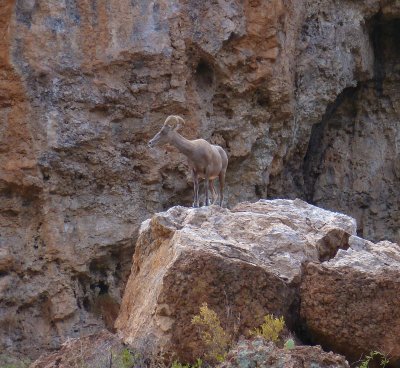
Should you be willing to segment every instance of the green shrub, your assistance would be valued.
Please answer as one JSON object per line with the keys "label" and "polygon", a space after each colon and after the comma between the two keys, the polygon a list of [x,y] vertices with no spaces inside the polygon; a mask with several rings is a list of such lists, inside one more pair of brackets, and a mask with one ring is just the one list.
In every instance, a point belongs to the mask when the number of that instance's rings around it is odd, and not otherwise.
{"label": "green shrub", "polygon": [[264,318],[264,323],[259,327],[249,333],[254,336],[259,336],[263,337],[267,341],[277,342],[282,331],[285,325],[284,317],[276,318],[272,315],[266,315]]}
{"label": "green shrub", "polygon": [[197,359],[196,363],[192,365],[188,364],[181,364],[180,362],[176,361],[173,362],[171,368],[201,368],[203,363],[201,359]]}
{"label": "green shrub", "polygon": [[122,350],[120,354],[121,364],[122,362],[122,368],[130,368],[135,365],[136,357],[126,348]]}
{"label": "green shrub", "polygon": [[388,358],[382,353],[378,351],[371,351],[364,359],[361,363],[359,367],[360,368],[369,368],[369,363],[375,359],[379,359],[380,361],[379,363],[381,368],[385,368],[389,362]]}
{"label": "green shrub", "polygon": [[200,337],[205,346],[206,350],[205,358],[211,360],[211,361],[222,362],[225,358],[231,342],[231,337],[222,327],[218,316],[212,309],[208,308],[207,302],[202,304],[199,315],[194,316],[191,323],[199,327]]}
{"label": "green shrub", "polygon": [[293,339],[290,338],[289,340],[288,338],[284,344],[284,348],[288,350],[293,349],[295,347],[295,343]]}

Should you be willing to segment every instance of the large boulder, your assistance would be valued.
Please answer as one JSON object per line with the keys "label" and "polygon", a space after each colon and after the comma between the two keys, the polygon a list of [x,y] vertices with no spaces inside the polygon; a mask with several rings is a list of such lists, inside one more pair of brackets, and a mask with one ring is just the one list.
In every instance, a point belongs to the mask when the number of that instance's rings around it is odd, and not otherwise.
{"label": "large boulder", "polygon": [[262,200],[254,204],[244,203],[231,210],[214,206],[196,209],[175,206],[166,212],[157,214],[150,220],[143,223],[137,243],[130,277],[127,284],[116,326],[123,339],[133,347],[146,345],[150,351],[171,351],[183,360],[189,360],[201,355],[201,345],[191,320],[194,315],[198,314],[200,305],[205,302],[218,314],[224,326],[229,332],[241,334],[260,324],[265,314],[270,313],[284,317],[290,327],[296,314],[297,291],[301,277],[302,263],[310,261],[316,262],[335,252],[334,246],[346,248],[349,235],[355,233],[355,220],[344,215],[323,210],[299,200],[280,200],[268,201]]}
{"label": "large boulder", "polygon": [[321,344],[325,347],[344,354],[351,359],[358,360],[362,355],[374,350],[379,351],[390,356],[395,364],[400,364],[400,350],[400,249],[399,245],[385,241],[375,244],[357,237],[351,237],[349,242],[351,247],[347,250],[340,250],[334,259],[321,264],[311,263],[306,266],[301,289],[301,314],[312,340]]}

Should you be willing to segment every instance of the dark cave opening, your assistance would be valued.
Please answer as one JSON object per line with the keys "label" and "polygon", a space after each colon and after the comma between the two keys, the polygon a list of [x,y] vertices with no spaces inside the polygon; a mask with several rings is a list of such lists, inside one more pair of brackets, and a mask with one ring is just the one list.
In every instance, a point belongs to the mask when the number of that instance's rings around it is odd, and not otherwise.
{"label": "dark cave opening", "polygon": [[207,89],[212,87],[214,82],[214,72],[212,67],[211,67],[209,63],[204,60],[200,60],[200,61],[197,66],[195,76],[197,83],[200,88]]}
{"label": "dark cave opening", "polygon": [[[304,196],[306,201],[314,205],[314,194],[316,181],[321,172],[321,166],[323,163],[324,150],[321,149],[321,144],[327,129],[330,129],[329,125],[336,125],[336,129],[342,129],[340,120],[336,119],[332,119],[340,106],[345,102],[343,101],[354,99],[356,94],[359,89],[358,87],[351,87],[342,91],[342,92],[332,104],[328,105],[324,115],[319,123],[315,124],[312,128],[308,148],[305,156],[303,160]],[[355,115],[357,111],[353,110],[351,114]]]}
{"label": "dark cave opening", "polygon": [[[371,43],[374,54],[374,73],[372,82],[379,97],[383,95],[383,85],[386,78],[396,79],[400,78],[400,19],[394,19],[388,20],[383,17],[382,13],[378,13],[367,22],[367,27],[369,31]],[[329,105],[320,122],[313,126],[307,151],[303,161],[304,195],[305,199],[310,203],[315,203],[314,198],[315,184],[318,177],[321,172],[320,168],[325,150],[321,150],[321,143],[325,135],[327,129],[345,129],[346,127],[340,125],[341,119],[337,119],[333,118],[339,107],[346,103],[354,101],[352,112],[347,110],[350,118],[355,118],[358,92],[363,86],[371,81],[359,82],[357,87],[353,87],[347,88],[340,93],[334,102]]]}
{"label": "dark cave opening", "polygon": [[381,97],[383,93],[383,83],[386,77],[393,78],[394,76],[397,80],[400,76],[400,19],[395,18],[391,19],[386,19],[380,12],[367,22],[367,25],[369,30],[371,43],[374,51],[374,81],[376,89]]}
{"label": "dark cave opening", "polygon": [[329,105],[320,122],[313,126],[306,155],[303,160],[304,196],[308,202],[314,203],[315,184],[317,179],[321,172],[320,167],[323,160],[324,151],[321,147],[321,142],[329,129],[345,129],[348,127],[343,126],[343,119],[333,118],[339,107],[346,103],[348,105],[346,109],[350,119],[354,119],[357,112],[356,107],[359,96],[358,92],[367,84],[373,83],[378,97],[382,97],[384,93],[384,84],[385,80],[400,80],[400,19],[387,19],[379,12],[367,22],[367,27],[369,34],[374,56],[373,72],[374,72],[372,81],[367,81],[359,82],[357,87],[353,87],[347,88],[340,93],[334,102]]}
{"label": "dark cave opening", "polygon": [[385,77],[384,56],[384,52],[382,39],[383,35],[383,30],[382,13],[377,13],[368,23],[370,37],[374,52],[374,81],[375,87],[379,94],[382,95],[383,89],[383,81]]}

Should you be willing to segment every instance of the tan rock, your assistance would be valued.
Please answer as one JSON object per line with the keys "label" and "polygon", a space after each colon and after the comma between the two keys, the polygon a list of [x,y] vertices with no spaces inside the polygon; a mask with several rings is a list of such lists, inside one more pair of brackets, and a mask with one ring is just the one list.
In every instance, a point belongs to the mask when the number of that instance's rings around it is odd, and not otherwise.
{"label": "tan rock", "polygon": [[156,215],[142,224],[134,256],[131,274],[126,287],[119,316],[116,322],[116,327],[126,343],[135,347],[143,345],[143,341],[148,341],[148,351],[171,351],[184,361],[200,356],[202,347],[190,319],[198,312],[202,303],[207,302],[210,308],[215,310],[229,331],[243,334],[260,324],[265,314],[272,313],[278,316],[284,316],[289,326],[293,324],[292,310],[296,302],[296,290],[300,281],[302,263],[309,261],[319,261],[322,243],[332,247],[331,237],[333,228],[340,234],[336,246],[346,246],[346,242],[339,242],[355,232],[354,220],[344,215],[332,213],[309,205],[302,201],[277,200],[240,204],[231,211],[215,206],[197,209],[174,207],[167,211]]}
{"label": "tan rock", "polygon": [[321,264],[309,263],[306,268],[301,287],[301,315],[310,335],[314,342],[321,344],[326,348],[345,354],[350,359],[357,360],[364,354],[374,351],[379,351],[390,356],[395,367],[399,363],[400,353],[398,343],[400,336],[400,314],[398,306],[400,302],[400,245],[388,242],[382,242],[375,244],[356,237],[350,237],[350,246],[349,250],[340,250],[334,259]]}

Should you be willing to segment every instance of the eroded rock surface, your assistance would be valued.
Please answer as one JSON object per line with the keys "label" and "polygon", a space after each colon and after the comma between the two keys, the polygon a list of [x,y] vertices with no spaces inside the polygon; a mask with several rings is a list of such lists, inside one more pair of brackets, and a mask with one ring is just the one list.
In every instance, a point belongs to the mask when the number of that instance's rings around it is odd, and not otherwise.
{"label": "eroded rock surface", "polygon": [[298,141],[285,159],[285,169],[270,178],[269,194],[303,197],[309,202],[319,206],[348,214],[357,220],[359,236],[374,241],[389,239],[400,243],[398,194],[399,182],[398,151],[400,104],[400,57],[398,47],[400,40],[400,15],[398,1],[372,1],[354,2],[309,1],[306,21],[299,36],[296,88],[296,118],[301,122],[295,135]]}
{"label": "eroded rock surface", "polygon": [[194,209],[175,207],[143,223],[134,256],[131,274],[126,287],[120,313],[115,325],[125,342],[135,347],[146,344],[150,351],[171,351],[183,361],[189,361],[201,355],[203,349],[191,320],[204,302],[219,315],[229,332],[242,334],[262,323],[263,317],[267,312],[284,317],[290,327],[296,314],[297,291],[301,277],[302,264],[307,261],[318,262],[321,257],[333,253],[332,245],[347,247],[347,238],[355,232],[355,221],[344,215],[325,211],[299,200],[276,200],[240,204],[231,211],[216,206]]}
{"label": "eroded rock surface", "polygon": [[339,352],[354,360],[358,360],[362,355],[374,351],[379,351],[392,358],[393,367],[400,362],[400,351],[398,343],[400,336],[400,312],[398,306],[400,302],[400,248],[397,244],[386,242],[372,243],[356,237],[351,237],[349,250],[340,250],[335,258],[322,264],[309,263],[306,267],[301,289],[301,315],[307,327],[311,338],[326,348]]}
{"label": "eroded rock surface", "polygon": [[[107,331],[101,331],[101,332],[80,338],[69,339],[63,343],[60,349],[56,352],[49,354],[44,354],[28,367],[31,368],[79,368],[83,367],[98,368],[107,368],[111,366],[122,367],[124,361],[123,359],[125,348],[121,340],[116,336]],[[128,363],[130,355],[124,356]]]}
{"label": "eroded rock surface", "polygon": [[[291,109],[283,103],[271,110],[267,108],[270,100],[290,102],[292,81],[290,55],[294,53],[297,20],[301,16],[290,2],[287,7],[280,0],[245,3],[238,2],[156,1],[120,1],[116,3],[85,1],[42,2],[33,0],[5,0],[0,9],[0,115],[1,122],[0,177],[1,212],[0,225],[1,254],[0,345],[2,349],[16,350],[35,358],[44,349],[55,349],[66,338],[112,327],[130,267],[130,261],[140,223],[154,212],[176,204],[191,204],[191,187],[189,174],[181,156],[173,149],[148,150],[145,143],[159,128],[166,116],[172,113],[183,115],[188,122],[182,133],[191,138],[200,136],[223,146],[229,151],[231,166],[227,180],[227,200],[232,203],[244,199],[254,199],[265,193],[266,177],[263,173],[278,147],[266,134],[273,115],[274,136],[280,138],[279,128]],[[244,182],[248,183],[250,190],[241,191]]]}
{"label": "eroded rock surface", "polygon": [[[143,355],[128,350],[115,335],[105,332],[78,339],[71,339],[64,343],[59,351],[42,356],[32,364],[29,368],[79,368],[85,366],[93,368],[126,367],[143,367],[147,365],[168,368],[169,364],[161,359]],[[274,343],[258,338],[250,340],[241,339],[229,352],[224,362],[215,366],[219,368],[250,368],[254,367],[267,368],[346,368],[350,367],[344,357],[336,354],[324,352],[320,347],[300,346],[290,349],[278,348]]]}
{"label": "eroded rock surface", "polygon": [[244,340],[239,342],[237,346],[229,352],[225,362],[217,366],[220,368],[249,368],[253,367],[268,368],[351,368],[344,357],[336,354],[324,352],[320,347],[316,346],[312,347],[308,346],[299,346],[292,349],[281,349],[272,343],[257,339],[258,340],[248,341]]}
{"label": "eroded rock surface", "polygon": [[[0,9],[0,291],[0,348],[17,350],[35,357],[43,350],[57,348],[65,338],[93,332],[113,325],[127,277],[140,223],[154,213],[178,204],[191,204],[191,179],[182,157],[173,149],[147,150],[146,143],[169,113],[180,114],[188,121],[182,133],[190,138],[203,137],[224,147],[229,155],[226,198],[229,205],[266,196],[302,197],[326,207],[349,213],[358,218],[358,233],[379,240],[384,235],[398,241],[398,141],[398,30],[399,8],[397,0],[339,1],[321,0],[256,0],[236,1],[152,0],[107,2],[65,0],[44,2],[36,0],[3,0]],[[349,101],[344,96],[357,87],[357,98]]]}

